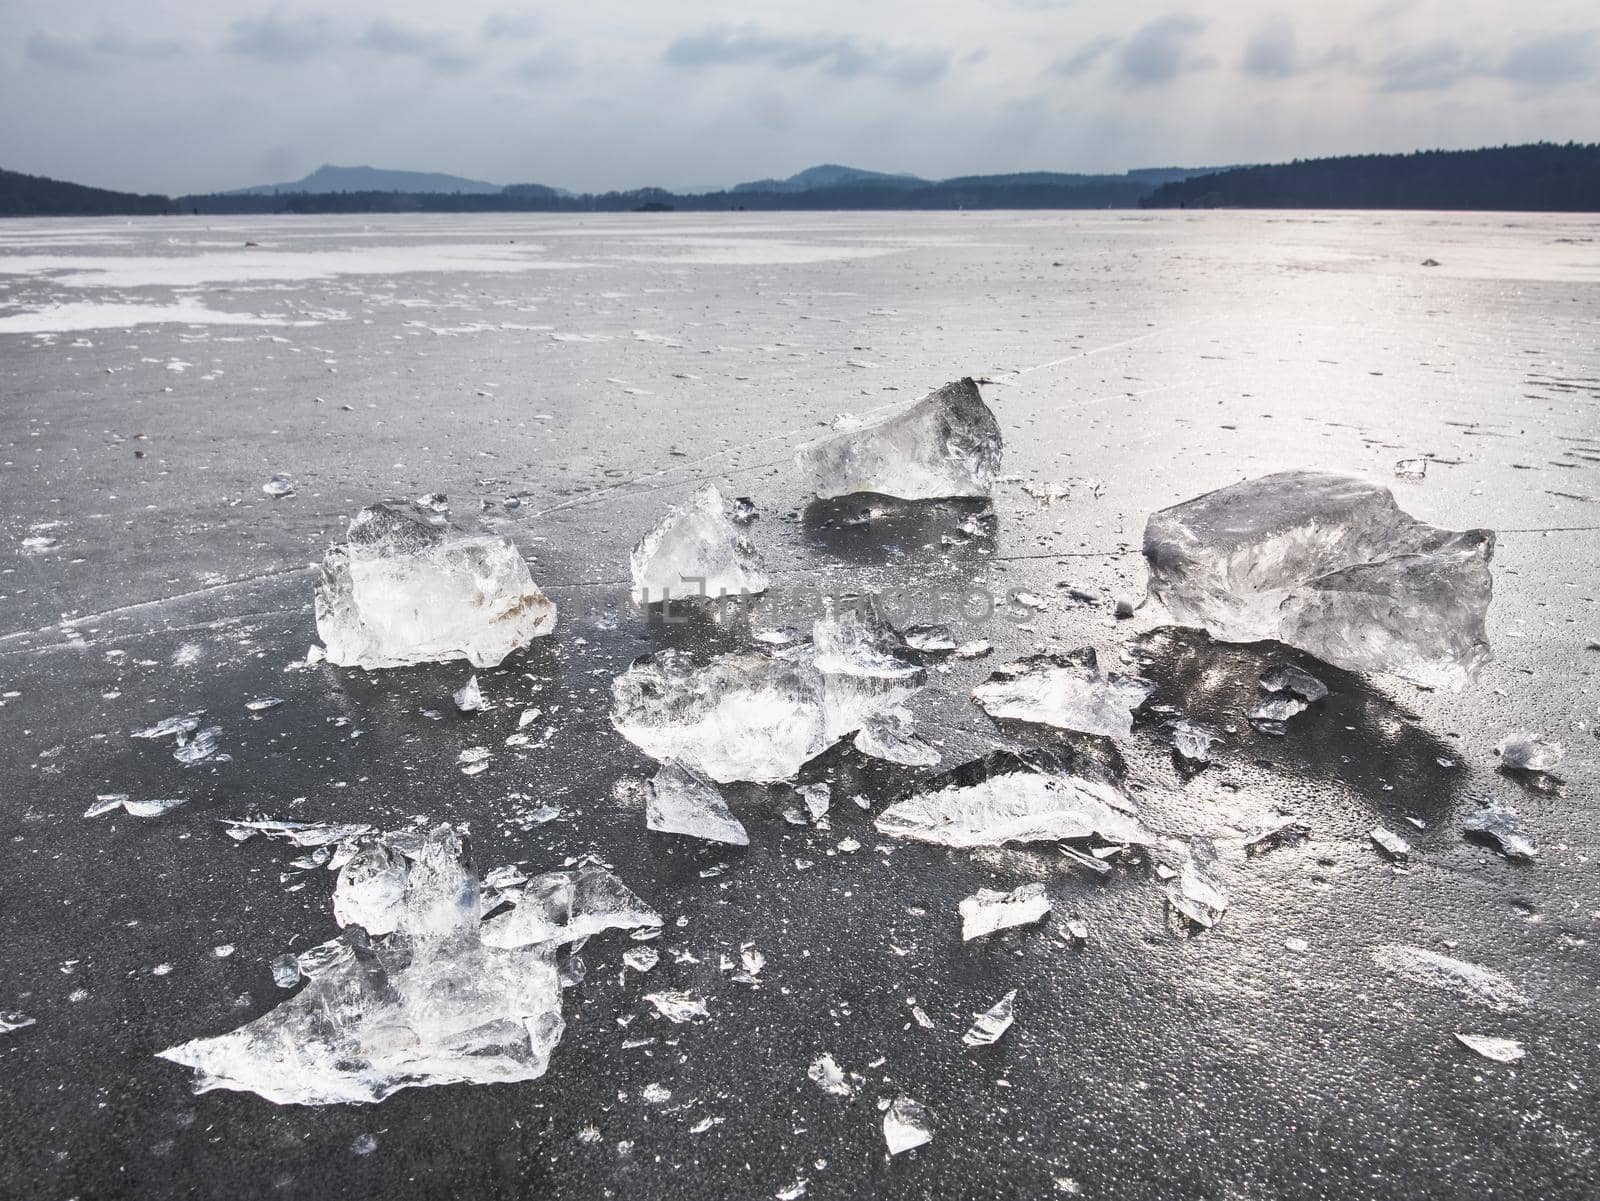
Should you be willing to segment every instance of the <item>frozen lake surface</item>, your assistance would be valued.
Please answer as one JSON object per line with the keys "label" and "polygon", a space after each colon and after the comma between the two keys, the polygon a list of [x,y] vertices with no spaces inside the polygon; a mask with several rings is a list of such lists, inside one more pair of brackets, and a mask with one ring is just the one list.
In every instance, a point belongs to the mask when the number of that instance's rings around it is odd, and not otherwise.
{"label": "frozen lake surface", "polygon": [[[0,768],[0,1007],[36,1022],[0,1037],[0,1192],[24,1197],[339,1196],[747,1197],[984,1196],[1589,1197],[1600,1191],[1596,931],[1600,514],[1600,220],[1578,216],[1109,212],[94,220],[0,222],[0,722],[8,751]],[[190,1073],[154,1053],[255,1019],[283,1000],[268,963],[333,937],[332,872],[292,868],[293,848],[229,839],[218,819],[252,817],[373,823],[470,822],[476,862],[544,872],[594,854],[667,919],[652,972],[623,971],[626,934],[595,938],[546,1076],[525,1084],[408,1089],[375,1106],[279,1107],[248,1093],[191,1094]],[[1336,671],[1274,646],[1223,647],[1111,606],[1143,592],[1142,530],[1148,513],[1237,480],[1291,467],[1367,476],[1432,525],[1497,530],[1489,667],[1460,695]],[[809,624],[818,591],[888,593],[900,621],[941,620],[996,647],[991,659],[948,661],[912,706],[942,765],[914,770],[829,751],[800,777],[832,782],[831,830],[786,822],[789,788],[728,787],[748,849],[650,835],[628,789],[655,766],[610,727],[611,681],[635,656],[670,645],[711,653],[750,647],[750,625]],[[884,838],[872,818],[919,778],[1039,736],[988,719],[969,695],[1004,660],[1083,644],[1111,665],[1138,648],[1162,703],[1229,730],[1211,769],[1186,780],[1148,720],[1118,744],[1144,821],[1168,834],[1237,840],[1283,810],[1311,828],[1308,841],[1221,863],[1232,904],[1214,929],[1176,936],[1149,863],[1098,880],[1048,844],[964,852]],[[315,639],[309,567],[368,501],[444,492],[456,523],[511,536],[562,613],[555,634],[479,678],[493,709],[461,716],[450,701],[469,668],[294,669]],[[972,505],[886,506],[861,525],[851,504],[811,504],[791,455],[839,415],[886,412],[964,374],[977,377],[1006,437],[1004,473],[980,535],[957,535]],[[666,625],[630,602],[627,553],[663,512],[708,480],[759,507],[752,534],[775,586],[761,604]],[[1274,738],[1244,722],[1265,667],[1308,666],[1333,694]],[[1392,967],[1394,946],[1419,946],[1498,972],[1521,1000],[1502,1009]],[[963,944],[957,903],[1037,881],[1054,905],[1046,921]],[[1542,851],[1530,867],[1462,838],[1461,820],[1491,800],[1516,807]],[[188,765],[133,731],[203,708],[223,756]],[[1499,772],[1494,743],[1525,727],[1567,746],[1557,779]],[[933,1141],[888,1160],[879,1110],[903,1094],[931,1111]],[[993,1046],[966,1047],[963,1032],[1013,988],[1015,1022]],[[642,999],[667,988],[704,996],[710,1020],[678,1026]],[[186,802],[158,816],[81,816],[100,794]],[[1501,1065],[1463,1047],[1456,1034],[1518,1039],[1527,1057]],[[1397,867],[1368,839],[1376,825],[1403,834],[1414,852]],[[848,1075],[849,1099],[806,1076],[824,1053]],[[754,984],[732,979],[747,942],[766,958]],[[525,745],[505,745],[529,707],[542,710]],[[1395,478],[1397,460],[1428,458],[1424,480]],[[479,775],[457,762],[473,746],[492,752]],[[293,495],[261,492],[281,471]]]}

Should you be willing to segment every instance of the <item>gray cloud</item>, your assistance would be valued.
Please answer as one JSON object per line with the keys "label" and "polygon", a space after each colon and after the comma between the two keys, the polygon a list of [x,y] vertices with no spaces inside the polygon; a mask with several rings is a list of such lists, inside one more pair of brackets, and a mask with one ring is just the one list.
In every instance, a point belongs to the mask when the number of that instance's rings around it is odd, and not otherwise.
{"label": "gray cloud", "polygon": [[1052,73],[1065,77],[1075,77],[1084,73],[1099,61],[1117,42],[1117,38],[1110,35],[1103,35],[1085,43],[1072,53],[1055,61],[1050,68]]}
{"label": "gray cloud", "polygon": [[77,70],[85,70],[105,65],[108,60],[163,60],[182,54],[187,48],[182,41],[174,39],[143,40],[130,38],[116,31],[106,31],[89,38],[73,38],[41,31],[29,36],[24,50],[31,60],[49,66]]}
{"label": "gray cloud", "polygon": [[1288,19],[1280,16],[1263,25],[1247,42],[1241,62],[1242,69],[1247,73],[1261,78],[1278,79],[1296,74],[1300,70],[1294,26]]}
{"label": "gray cloud", "polygon": [[495,41],[525,40],[535,36],[541,31],[541,23],[537,17],[531,14],[510,12],[492,14],[483,21],[481,35],[484,40]]}
{"label": "gray cloud", "polygon": [[475,59],[458,48],[455,35],[449,32],[424,29],[380,17],[368,27],[358,42],[363,48],[380,53],[417,59],[443,73],[460,73],[475,64]]}
{"label": "gray cloud", "polygon": [[783,69],[819,67],[841,77],[880,76],[908,84],[925,84],[941,78],[949,68],[949,55],[945,52],[899,48],[836,35],[789,35],[768,33],[753,25],[736,28],[718,28],[677,39],[666,49],[665,61],[676,67],[764,63]]}
{"label": "gray cloud", "polygon": [[1375,67],[1382,91],[1393,92],[1433,91],[1451,87],[1472,72],[1467,56],[1457,43],[1449,39],[1439,39],[1414,48],[1399,51],[1381,60]]}
{"label": "gray cloud", "polygon": [[547,47],[517,63],[510,72],[515,78],[531,83],[572,76],[576,70],[576,55],[569,49],[558,50],[552,47]]}
{"label": "gray cloud", "polygon": [[1545,86],[1586,81],[1596,75],[1600,37],[1594,29],[1565,34],[1550,34],[1528,38],[1510,49],[1496,71],[1501,77],[1518,83]]}
{"label": "gray cloud", "polygon": [[277,12],[261,17],[240,20],[232,23],[223,46],[234,53],[268,62],[285,63],[305,61],[328,50],[333,37],[332,27],[326,19],[314,16],[287,17]]}
{"label": "gray cloud", "polygon": [[1190,59],[1187,52],[1190,39],[1204,29],[1204,23],[1196,18],[1181,14],[1173,14],[1150,22],[1135,31],[1122,46],[1119,56],[1119,65],[1124,76],[1133,83],[1144,85],[1166,83],[1189,70],[1198,69],[1202,64]]}

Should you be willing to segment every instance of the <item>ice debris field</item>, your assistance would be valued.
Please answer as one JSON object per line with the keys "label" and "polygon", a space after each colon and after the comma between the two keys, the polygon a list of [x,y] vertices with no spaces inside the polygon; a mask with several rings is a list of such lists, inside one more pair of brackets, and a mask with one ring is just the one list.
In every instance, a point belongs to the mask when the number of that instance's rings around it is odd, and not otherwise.
{"label": "ice debris field", "polygon": [[[989,1193],[1156,1196],[1252,1189],[1281,1162],[1358,1192],[1369,1177],[1491,1182],[1488,1127],[1522,1129],[1569,1184],[1593,1169],[1550,1125],[1583,1133],[1592,939],[1593,592],[1583,473],[1600,460],[1587,367],[1512,363],[1545,423],[1454,419],[1480,401],[1444,351],[1504,366],[1433,292],[1414,396],[1444,398],[1448,435],[1378,433],[1370,397],[1345,410],[1316,382],[1303,425],[1234,439],[1246,414],[1284,426],[1321,357],[1352,341],[1315,303],[1239,346],[1201,317],[1147,332],[1126,306],[1059,347],[1035,346],[1026,312],[1008,311],[1008,353],[941,355],[928,341],[977,342],[994,281],[961,301],[912,301],[932,263],[973,232],[831,223],[777,237],[628,229],[605,254],[640,270],[611,293],[581,287],[601,258],[584,234],[414,249],[13,257],[24,311],[0,316],[15,373],[98,398],[140,372],[130,409],[151,429],[174,389],[265,391],[234,415],[173,408],[194,434],[186,463],[122,414],[31,415],[7,466],[74,461],[100,438],[125,468],[184,477],[178,504],[134,473],[36,473],[40,495],[15,517],[0,717],[16,728],[10,857],[22,903],[0,917],[13,970],[0,987],[0,1054],[31,1064],[25,1115],[45,1194],[98,1160],[147,1164],[131,1192],[159,1192],[167,1167],[244,1150],[269,1190],[310,1189],[333,1160],[501,1193],[650,1195],[683,1178],[712,1195],[845,1196],[894,1187],[955,1194],[977,1160]],[[889,274],[909,311],[879,305],[843,335],[838,311],[872,302],[824,290],[855,271]],[[532,345],[573,377],[511,402],[509,346]],[[1246,243],[1171,268],[1277,313],[1217,263],[1250,264]],[[739,326],[720,291],[684,321],[687,268],[748,282]],[[125,1128],[109,1157],[66,1145],[99,1097]],[[267,362],[303,373],[306,415],[240,372]],[[1166,338],[1238,387],[1197,387],[1148,346]],[[1096,356],[1115,359],[1098,393],[1040,382]],[[391,406],[390,389],[430,389],[470,358],[448,403]],[[1318,260],[1318,286],[1350,296],[1342,251]],[[251,447],[269,431],[286,453],[250,458],[227,445],[226,420]],[[1370,1123],[1396,1111],[1425,1079],[1427,1117]],[[1093,296],[1155,286],[1141,264]],[[429,1137],[458,1149],[433,1169],[416,1166]],[[851,383],[812,370],[825,345]],[[535,482],[497,457],[536,453]],[[1093,238],[1145,238],[1130,220]],[[1038,237],[996,217],[992,237]],[[1001,250],[974,241],[972,271]],[[811,291],[771,289],[802,270]]]}

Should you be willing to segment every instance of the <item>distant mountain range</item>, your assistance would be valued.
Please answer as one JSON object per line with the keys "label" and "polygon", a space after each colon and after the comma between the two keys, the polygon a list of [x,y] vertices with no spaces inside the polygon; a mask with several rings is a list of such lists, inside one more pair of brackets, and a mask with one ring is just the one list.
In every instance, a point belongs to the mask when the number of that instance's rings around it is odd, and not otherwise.
{"label": "distant mountain range", "polygon": [[229,191],[225,195],[320,194],[351,192],[383,192],[493,194],[503,191],[501,185],[440,173],[380,169],[367,166],[344,166],[323,165],[302,179],[289,183],[260,185]]}
{"label": "distant mountain range", "polygon": [[676,193],[657,188],[578,194],[535,182],[503,186],[449,175],[326,165],[298,182],[171,199],[109,191],[0,170],[0,215],[85,215],[185,213],[541,212],[1036,209],[1176,207],[1345,208],[1566,211],[1600,211],[1600,144],[1537,145],[1306,160],[1284,164],[1227,168],[1146,167],[1119,175],[1037,172],[932,179],[824,164],[786,178],[749,181],[721,191]]}

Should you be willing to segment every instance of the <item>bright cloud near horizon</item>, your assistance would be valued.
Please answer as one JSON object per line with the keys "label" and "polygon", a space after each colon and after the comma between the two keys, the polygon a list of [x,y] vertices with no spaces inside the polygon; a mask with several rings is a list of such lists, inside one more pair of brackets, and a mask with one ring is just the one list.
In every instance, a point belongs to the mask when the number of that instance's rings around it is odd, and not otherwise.
{"label": "bright cloud near horizon", "polygon": [[604,0],[531,6],[496,0],[356,0],[322,6],[275,0],[74,0],[5,0],[0,43],[0,167],[120,189],[178,194],[295,180],[324,163],[445,172],[498,183],[535,182],[576,189],[720,186],[828,162],[932,177],[1025,170],[1097,171],[1269,161],[1334,154],[1600,138],[1600,11],[1591,0],[1356,0],[1348,5],[1291,5],[1284,0],[1095,4],[1088,0],[977,0],[713,4],[698,0]]}

